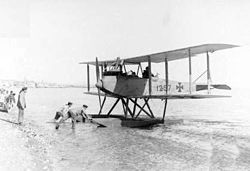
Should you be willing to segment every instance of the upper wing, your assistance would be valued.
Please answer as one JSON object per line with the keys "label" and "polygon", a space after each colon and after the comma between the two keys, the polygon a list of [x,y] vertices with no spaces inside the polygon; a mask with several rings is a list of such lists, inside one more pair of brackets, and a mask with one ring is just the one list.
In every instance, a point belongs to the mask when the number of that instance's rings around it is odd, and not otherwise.
{"label": "upper wing", "polygon": [[[169,62],[170,61],[186,58],[190,57],[189,56],[189,50],[190,52],[191,57],[192,57],[196,55],[208,52],[214,52],[220,50],[231,48],[238,47],[237,45],[223,44],[202,44],[204,45],[195,46],[179,49],[168,51],[140,56],[122,59],[124,62],[124,64],[136,64],[144,62],[148,62],[148,57],[152,58],[151,59],[151,62],[156,63],[164,62],[166,57],[167,58]],[[99,65],[104,65],[104,64],[108,65],[113,63],[116,62],[116,58],[115,60],[99,61]],[[97,63],[94,61],[92,62],[82,62],[79,64],[89,64],[94,65]]]}
{"label": "upper wing", "polygon": [[205,44],[203,45],[202,45],[190,47],[179,49],[168,51],[157,53],[141,56],[129,58],[125,59],[124,61],[128,63],[132,63],[147,62],[150,55],[151,59],[151,62],[157,63],[164,62],[166,57],[167,57],[168,61],[178,60],[179,59],[188,58],[189,56],[189,49],[190,51],[191,58],[192,57],[196,55],[208,52],[214,52],[218,50],[220,50],[237,47],[239,46],[227,44]]}

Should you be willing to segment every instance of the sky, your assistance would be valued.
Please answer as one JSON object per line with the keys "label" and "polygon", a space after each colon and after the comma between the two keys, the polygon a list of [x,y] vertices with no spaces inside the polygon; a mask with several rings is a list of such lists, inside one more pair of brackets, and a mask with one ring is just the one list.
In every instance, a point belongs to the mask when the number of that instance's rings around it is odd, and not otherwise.
{"label": "sky", "polygon": [[[109,60],[118,57],[125,58],[209,43],[222,43],[240,45],[240,47],[221,51],[211,54],[211,74],[213,83],[226,83],[234,87],[249,87],[250,81],[248,74],[250,70],[249,64],[250,48],[250,1],[246,0],[172,0],[51,0],[0,0],[0,60],[0,79],[29,80],[76,84],[82,84],[86,82],[86,67],[78,63],[85,61],[94,61],[96,56],[100,60]],[[187,59],[169,63],[170,79],[188,81],[188,64]],[[193,80],[206,70],[206,57],[205,56],[192,59]],[[153,65],[153,72],[159,72],[161,77],[165,78],[163,65]],[[91,69],[91,76],[94,76],[94,69]]]}

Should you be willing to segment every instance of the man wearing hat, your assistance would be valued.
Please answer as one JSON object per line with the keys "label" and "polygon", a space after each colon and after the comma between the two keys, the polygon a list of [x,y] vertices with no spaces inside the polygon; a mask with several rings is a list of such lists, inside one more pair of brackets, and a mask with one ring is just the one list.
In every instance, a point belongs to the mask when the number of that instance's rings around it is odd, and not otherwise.
{"label": "man wearing hat", "polygon": [[66,115],[65,117],[64,117],[57,123],[56,128],[57,129],[59,128],[60,124],[70,118],[72,118],[72,129],[76,128],[75,127],[75,125],[76,121],[85,122],[85,119],[91,120],[91,118],[86,114],[86,110],[88,107],[88,106],[84,104],[82,107],[78,108],[73,108],[69,109],[69,110]]}
{"label": "man wearing hat", "polygon": [[23,120],[24,112],[25,107],[26,109],[26,104],[25,95],[27,92],[27,87],[23,87],[19,93],[18,97],[17,106],[19,110],[18,117],[18,124],[22,124]]}
{"label": "man wearing hat", "polygon": [[63,118],[67,113],[71,107],[72,106],[72,102],[69,102],[63,106],[57,111],[56,110],[56,114],[54,118],[54,121],[57,121],[61,116]]}

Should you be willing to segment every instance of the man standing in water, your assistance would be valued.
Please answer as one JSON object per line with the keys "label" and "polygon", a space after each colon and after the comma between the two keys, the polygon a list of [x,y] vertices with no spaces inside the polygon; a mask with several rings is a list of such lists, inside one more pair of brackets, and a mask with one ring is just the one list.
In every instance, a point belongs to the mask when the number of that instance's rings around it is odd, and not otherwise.
{"label": "man standing in water", "polygon": [[17,106],[19,110],[18,117],[18,124],[22,124],[23,120],[24,110],[26,108],[26,104],[25,95],[27,92],[27,87],[23,87],[19,93],[18,97]]}
{"label": "man standing in water", "polygon": [[75,125],[76,121],[85,122],[85,119],[91,120],[91,118],[86,114],[86,110],[88,106],[84,104],[81,108],[73,108],[69,109],[69,110],[65,116],[57,123],[56,128],[57,129],[59,128],[60,124],[70,118],[72,118],[72,129],[76,128],[75,127]]}

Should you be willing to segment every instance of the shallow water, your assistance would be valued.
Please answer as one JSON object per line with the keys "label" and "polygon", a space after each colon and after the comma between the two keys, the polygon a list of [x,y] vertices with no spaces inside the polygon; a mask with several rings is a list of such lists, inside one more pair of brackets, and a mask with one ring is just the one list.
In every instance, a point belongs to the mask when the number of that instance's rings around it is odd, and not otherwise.
{"label": "shallow water", "polygon": [[[25,125],[19,128],[26,136],[30,136],[28,144],[29,148],[33,148],[30,153],[37,161],[43,161],[46,167],[44,170],[152,170],[250,170],[250,104],[250,96],[247,95],[245,90],[233,90],[233,98],[192,100],[173,100],[169,101],[167,110],[166,123],[149,129],[132,129],[121,127],[119,119],[98,119],[99,122],[107,126],[107,128],[96,128],[96,126],[89,123],[83,124],[77,124],[76,129],[72,131],[70,123],[66,123],[61,126],[59,130],[55,130],[55,125],[47,122],[53,118],[56,110],[61,106],[69,101],[73,102],[75,106],[79,106],[83,103],[89,105],[88,112],[93,113],[97,113],[99,106],[97,96],[83,95],[83,89],[62,88],[64,89],[29,89],[27,96],[27,109],[25,112]],[[151,102],[151,104],[159,117],[162,112],[163,101],[156,100]],[[107,102],[107,107],[103,111],[107,110],[113,105],[112,100]],[[16,116],[16,110],[13,110],[9,115]],[[119,111],[118,107],[115,112]]]}

